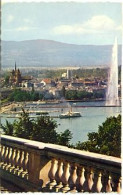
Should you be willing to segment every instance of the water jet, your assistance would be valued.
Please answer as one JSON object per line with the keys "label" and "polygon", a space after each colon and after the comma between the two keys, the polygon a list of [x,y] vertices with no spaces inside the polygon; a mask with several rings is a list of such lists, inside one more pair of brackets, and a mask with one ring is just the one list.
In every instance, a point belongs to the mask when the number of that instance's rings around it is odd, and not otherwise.
{"label": "water jet", "polygon": [[118,90],[118,49],[117,38],[115,38],[115,40],[112,50],[112,58],[109,71],[108,78],[107,90],[106,95],[106,106],[117,106],[119,105]]}

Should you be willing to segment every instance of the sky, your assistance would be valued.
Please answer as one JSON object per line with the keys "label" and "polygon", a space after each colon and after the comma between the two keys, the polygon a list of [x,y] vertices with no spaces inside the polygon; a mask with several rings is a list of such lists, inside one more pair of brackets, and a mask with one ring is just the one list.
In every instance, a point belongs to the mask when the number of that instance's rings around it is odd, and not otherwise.
{"label": "sky", "polygon": [[79,2],[44,2],[40,2],[38,3],[34,2],[26,3],[28,2],[19,3],[15,3],[8,0],[4,0],[2,4],[1,35],[1,40],[12,41],[18,41],[39,39],[52,40],[66,43],[77,44],[83,45],[81,44],[90,45],[88,44],[100,45],[113,44],[115,38],[116,36],[120,45],[122,42],[122,26],[122,4],[119,2],[89,2],[85,3]]}

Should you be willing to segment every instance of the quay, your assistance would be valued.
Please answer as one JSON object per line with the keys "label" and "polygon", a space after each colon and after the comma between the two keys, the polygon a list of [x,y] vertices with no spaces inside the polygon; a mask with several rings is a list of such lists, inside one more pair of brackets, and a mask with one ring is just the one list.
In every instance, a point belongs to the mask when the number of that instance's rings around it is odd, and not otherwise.
{"label": "quay", "polygon": [[[121,158],[103,155],[90,152],[73,149],[63,146],[52,144],[39,142],[5,135],[1,135],[1,160],[0,165],[1,179],[6,181],[8,184],[12,183],[24,192],[64,192],[62,193],[71,192],[94,192],[98,193],[103,192],[107,192],[109,193],[114,192],[121,193]],[[6,186],[7,189],[7,183]]]}
{"label": "quay", "polygon": [[[9,118],[20,118],[22,116],[17,115],[19,116],[15,115],[1,115],[0,117]],[[40,115],[33,115],[35,116],[30,115],[29,118],[36,118],[42,116]],[[59,118],[59,115],[54,116],[46,115],[49,116],[51,118]]]}

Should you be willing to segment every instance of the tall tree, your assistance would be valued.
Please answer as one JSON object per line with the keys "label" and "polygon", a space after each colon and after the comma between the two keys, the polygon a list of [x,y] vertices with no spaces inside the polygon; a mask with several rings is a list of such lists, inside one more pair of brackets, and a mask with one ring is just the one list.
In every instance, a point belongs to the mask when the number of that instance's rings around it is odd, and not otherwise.
{"label": "tall tree", "polygon": [[121,115],[116,116],[118,117],[111,117],[107,118],[105,122],[100,126],[99,126],[97,134],[96,132],[89,133],[88,136],[88,141],[84,142],[80,143],[82,142],[77,143],[76,146],[77,149],[87,150],[93,152],[104,154],[112,156],[120,157],[121,153]]}

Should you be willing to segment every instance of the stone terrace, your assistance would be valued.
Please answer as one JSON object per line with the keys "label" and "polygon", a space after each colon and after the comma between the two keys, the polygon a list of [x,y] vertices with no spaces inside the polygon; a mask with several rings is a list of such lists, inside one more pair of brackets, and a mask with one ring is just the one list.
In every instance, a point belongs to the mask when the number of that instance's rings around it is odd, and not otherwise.
{"label": "stone terrace", "polygon": [[52,144],[47,144],[35,141],[28,140],[14,137],[10,136],[2,135],[1,138],[1,160],[0,164],[1,178],[9,182],[13,182],[13,184],[17,186],[25,192],[31,191],[32,192],[89,192],[116,192],[121,193],[121,159],[119,158],[104,155],[83,151],[68,148],[63,146]]}

